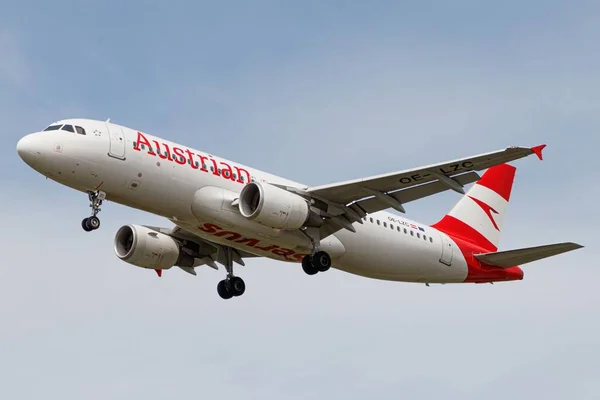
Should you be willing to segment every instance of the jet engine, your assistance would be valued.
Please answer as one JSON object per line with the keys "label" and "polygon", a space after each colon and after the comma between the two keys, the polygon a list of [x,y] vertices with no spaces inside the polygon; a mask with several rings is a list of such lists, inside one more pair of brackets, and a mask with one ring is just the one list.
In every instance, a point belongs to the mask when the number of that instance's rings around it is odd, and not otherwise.
{"label": "jet engine", "polygon": [[288,230],[297,229],[307,225],[319,225],[322,221],[317,214],[312,211],[307,201],[300,196],[269,184],[256,182],[251,182],[244,187],[241,192],[239,198],[239,210],[242,216],[248,219],[253,220],[263,225],[276,229],[281,229]]}
{"label": "jet engine", "polygon": [[181,246],[176,240],[169,236],[143,226],[130,224],[121,227],[117,232],[114,239],[114,250],[117,256],[124,261],[139,267],[153,269],[168,269],[176,265],[184,267],[192,267],[194,263],[194,258],[186,253],[181,251]]}

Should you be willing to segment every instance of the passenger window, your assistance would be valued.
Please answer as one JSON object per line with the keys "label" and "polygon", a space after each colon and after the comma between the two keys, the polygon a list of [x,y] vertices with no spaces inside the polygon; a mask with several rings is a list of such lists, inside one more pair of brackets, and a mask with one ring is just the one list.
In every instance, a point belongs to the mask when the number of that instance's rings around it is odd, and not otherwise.
{"label": "passenger window", "polygon": [[75,128],[78,134],[85,135],[86,135],[85,129],[79,126],[75,126]]}
{"label": "passenger window", "polygon": [[75,133],[73,132],[75,132],[72,125],[64,125],[62,129],[63,130],[71,132]]}
{"label": "passenger window", "polygon": [[411,236],[414,236],[414,231],[411,230],[410,233]]}
{"label": "passenger window", "polygon": [[370,223],[373,223],[374,222],[372,217],[370,217]]}
{"label": "passenger window", "polygon": [[426,242],[427,240],[427,238],[424,234],[423,237]]}
{"label": "passenger window", "polygon": [[49,126],[43,131],[51,131],[58,130],[63,126],[61,125],[51,125],[53,126]]}
{"label": "passenger window", "polygon": [[398,225],[397,230],[399,232],[401,232],[401,229]]}
{"label": "passenger window", "polygon": [[380,220],[377,220],[377,225],[380,225]]}
{"label": "passenger window", "polygon": [[417,233],[417,238],[419,238],[420,240],[421,235],[420,237],[420,233]]}
{"label": "passenger window", "polygon": [[429,240],[432,244],[433,242],[432,237],[429,237]]}
{"label": "passenger window", "polygon": [[394,230],[394,226],[391,224],[390,223],[390,227],[393,231]]}
{"label": "passenger window", "polygon": [[385,222],[383,222],[383,226],[387,228],[387,223]]}
{"label": "passenger window", "polygon": [[407,234],[408,233],[406,228],[404,228],[404,234]]}

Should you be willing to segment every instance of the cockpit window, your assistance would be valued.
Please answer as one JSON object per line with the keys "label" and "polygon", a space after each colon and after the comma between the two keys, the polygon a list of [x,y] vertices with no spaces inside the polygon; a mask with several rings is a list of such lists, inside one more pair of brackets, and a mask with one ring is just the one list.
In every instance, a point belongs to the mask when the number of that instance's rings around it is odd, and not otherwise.
{"label": "cockpit window", "polygon": [[86,135],[84,134],[86,134],[85,129],[79,126],[75,126],[75,128],[78,134]]}
{"label": "cockpit window", "polygon": [[46,131],[59,130],[62,126],[63,125],[53,125],[49,126],[45,129],[43,130]]}
{"label": "cockpit window", "polygon": [[75,132],[72,125],[64,125],[62,129],[63,130],[71,132],[75,133],[73,132]]}

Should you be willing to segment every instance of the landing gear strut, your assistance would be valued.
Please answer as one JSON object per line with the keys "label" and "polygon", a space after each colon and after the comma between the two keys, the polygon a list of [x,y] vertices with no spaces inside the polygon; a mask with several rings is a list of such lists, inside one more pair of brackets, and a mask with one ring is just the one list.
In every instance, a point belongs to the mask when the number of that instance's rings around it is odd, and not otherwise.
{"label": "landing gear strut", "polygon": [[100,221],[97,215],[101,210],[100,207],[103,201],[106,197],[106,193],[101,191],[89,191],[88,195],[90,202],[90,206],[92,209],[92,216],[87,218],[83,219],[81,224],[83,229],[88,232],[98,229],[100,226]]}
{"label": "landing gear strut", "polygon": [[224,299],[229,299],[233,297],[237,297],[242,295],[245,291],[245,284],[242,278],[233,275],[233,260],[232,249],[228,247],[224,247],[225,255],[225,267],[227,271],[227,277],[223,280],[218,283],[217,287],[217,291],[220,297]]}

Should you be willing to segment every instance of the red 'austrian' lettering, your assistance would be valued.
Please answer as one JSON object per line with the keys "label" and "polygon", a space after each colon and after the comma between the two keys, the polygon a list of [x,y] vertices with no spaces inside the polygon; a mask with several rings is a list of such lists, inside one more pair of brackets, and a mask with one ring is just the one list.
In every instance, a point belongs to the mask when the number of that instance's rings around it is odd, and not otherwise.
{"label": "red 'austrian' lettering", "polygon": [[180,165],[186,165],[190,168],[207,173],[211,171],[213,175],[242,184],[247,183],[251,181],[250,173],[246,169],[235,166],[230,166],[227,162],[215,160],[211,155],[196,154],[189,149],[182,149],[178,147],[170,148],[168,144],[159,142],[153,139],[152,142],[141,132],[137,132],[137,138],[132,149],[139,151],[145,150],[148,155],[153,156],[159,156],[161,159],[175,162]]}

